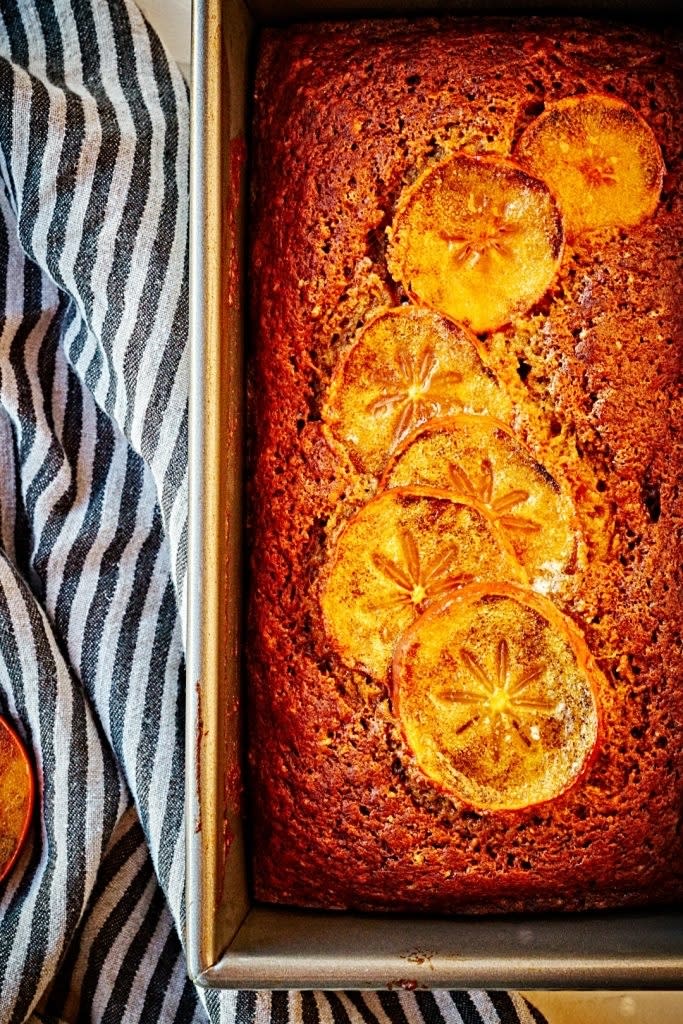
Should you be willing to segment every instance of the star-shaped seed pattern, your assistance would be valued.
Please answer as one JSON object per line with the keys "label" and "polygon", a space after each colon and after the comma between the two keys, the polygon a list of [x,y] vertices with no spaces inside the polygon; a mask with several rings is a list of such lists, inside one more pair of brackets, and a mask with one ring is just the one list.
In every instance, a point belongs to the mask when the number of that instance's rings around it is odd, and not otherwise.
{"label": "star-shaped seed pattern", "polygon": [[479,481],[473,481],[463,468],[454,464],[449,464],[448,471],[451,485],[458,494],[477,501],[485,505],[492,517],[506,530],[529,534],[541,532],[542,527],[538,522],[515,514],[510,514],[510,510],[530,499],[529,491],[521,489],[512,489],[493,500],[494,480],[494,471],[490,460],[485,458],[482,462],[482,471]]}
{"label": "star-shaped seed pattern", "polygon": [[[463,230],[458,233],[451,233],[441,230],[440,236],[447,244],[456,266],[472,269],[483,259],[490,258],[505,260],[513,256],[514,240],[521,230],[519,225],[510,221],[506,209],[501,210],[493,207],[481,221],[472,226],[469,231]],[[487,196],[477,197],[472,194],[468,197],[468,211],[476,215],[483,214],[490,205],[490,200]]]}
{"label": "star-shaped seed pattern", "polygon": [[614,185],[616,182],[616,173],[614,163],[614,159],[601,154],[594,154],[589,148],[587,157],[577,167],[590,187],[598,187],[606,185]]}
{"label": "star-shaped seed pattern", "polygon": [[431,346],[425,346],[418,356],[403,352],[398,354],[396,361],[400,381],[395,390],[382,395],[367,406],[367,411],[374,416],[392,415],[396,417],[392,440],[393,445],[397,444],[415,423],[439,414],[442,403],[453,404],[455,386],[462,383],[462,375],[454,371],[445,373],[439,371],[439,363]]}
{"label": "star-shaped seed pattern", "polygon": [[576,161],[574,148],[565,140],[561,140],[559,144],[561,153],[566,162],[573,163],[582,175],[589,187],[598,187],[616,184],[616,157],[607,155],[602,152],[594,150],[591,140],[587,139],[579,150],[583,157],[580,161]]}
{"label": "star-shaped seed pattern", "polygon": [[532,722],[527,731],[522,728],[519,718],[534,718],[540,715],[551,716],[556,710],[556,705],[547,700],[530,698],[526,695],[530,685],[539,679],[547,668],[541,662],[520,671],[515,681],[515,673],[510,663],[509,644],[503,637],[498,644],[495,659],[495,673],[491,678],[474,655],[463,647],[459,651],[459,660],[469,678],[467,687],[444,687],[434,695],[436,700],[445,705],[460,704],[472,709],[470,717],[457,728],[457,735],[462,734],[480,722],[489,729],[495,761],[500,760],[503,744],[511,742],[515,738],[528,749],[539,737],[538,727]]}
{"label": "star-shaped seed pattern", "polygon": [[471,574],[453,573],[452,566],[456,559],[456,552],[453,546],[446,547],[430,562],[423,566],[415,540],[409,532],[405,531],[400,536],[401,558],[395,561],[380,553],[374,553],[372,557],[373,564],[389,580],[395,585],[395,592],[380,603],[382,608],[391,608],[412,607],[421,612],[429,601],[461,586],[472,579]]}

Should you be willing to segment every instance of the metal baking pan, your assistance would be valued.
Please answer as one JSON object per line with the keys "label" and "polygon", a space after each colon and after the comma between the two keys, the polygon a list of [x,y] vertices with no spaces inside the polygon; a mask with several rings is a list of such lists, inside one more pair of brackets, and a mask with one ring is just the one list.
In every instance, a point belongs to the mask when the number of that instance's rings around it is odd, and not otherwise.
{"label": "metal baking pan", "polygon": [[[242,698],[240,659],[242,386],[245,169],[251,38],[260,23],[292,17],[334,17],[341,13],[402,13],[436,8],[473,11],[558,9],[549,2],[498,3],[479,0],[362,3],[358,0],[195,0],[193,16],[193,80],[191,152],[191,308],[190,511],[187,604],[187,835],[186,942],[190,975],[201,985],[234,988],[436,988],[440,987],[539,988],[680,988],[683,982],[683,912],[674,910],[485,918],[437,918],[307,912],[251,904],[240,797]],[[673,3],[603,0],[591,3],[562,3],[563,11],[643,15],[672,10]]]}

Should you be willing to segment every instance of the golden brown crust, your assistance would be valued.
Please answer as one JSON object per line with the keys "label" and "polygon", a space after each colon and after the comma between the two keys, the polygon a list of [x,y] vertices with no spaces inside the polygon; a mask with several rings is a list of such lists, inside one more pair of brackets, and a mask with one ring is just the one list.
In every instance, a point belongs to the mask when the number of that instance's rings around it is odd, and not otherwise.
{"label": "golden brown crust", "polygon": [[[263,34],[256,83],[251,243],[252,347],[249,376],[251,589],[248,642],[255,895],[262,900],[315,906],[456,911],[568,909],[670,901],[683,895],[683,840],[681,834],[683,627],[680,361],[683,335],[680,271],[683,168],[680,135],[682,60],[675,38],[601,23],[600,30],[581,20],[442,19],[294,27]],[[562,610],[578,623],[608,685],[600,698],[603,738],[587,777],[551,803],[510,812],[477,813],[431,786],[404,745],[386,686],[340,664],[325,639],[315,585],[345,522],[374,494],[375,481],[359,473],[320,423],[320,411],[333,370],[366,319],[406,298],[387,270],[386,234],[402,192],[429,166],[460,148],[509,156],[522,132],[550,101],[590,92],[609,93],[630,104],[654,130],[667,170],[656,213],[637,227],[586,233],[568,243],[552,290],[529,312],[482,340],[489,364],[517,406],[515,429],[542,463],[571,493],[587,548],[587,565]]]}

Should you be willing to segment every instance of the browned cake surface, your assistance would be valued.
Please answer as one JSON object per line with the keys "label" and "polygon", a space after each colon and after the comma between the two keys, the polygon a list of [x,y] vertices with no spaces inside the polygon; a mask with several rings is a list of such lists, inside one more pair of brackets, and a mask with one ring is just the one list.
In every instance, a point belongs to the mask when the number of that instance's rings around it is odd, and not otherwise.
{"label": "browned cake surface", "polygon": [[[660,35],[580,20],[458,20],[444,18],[295,27],[263,34],[256,80],[251,236],[250,495],[251,588],[248,637],[253,875],[257,899],[311,906],[455,911],[573,909],[670,901],[683,894],[682,787],[683,751],[682,554],[681,237],[683,198],[681,52],[670,32]],[[405,744],[387,686],[343,664],[323,631],[319,583],[340,529],[370,499],[375,484],[354,467],[342,447],[326,442],[320,415],[334,367],[362,325],[378,310],[408,301],[387,267],[387,232],[402,194],[426,168],[460,149],[509,155],[524,128],[552,101],[589,92],[611,93],[637,110],[655,132],[667,169],[656,213],[634,228],[606,228],[569,239],[550,292],[529,312],[481,338],[486,358],[515,404],[517,433],[572,494],[585,544],[586,566],[560,603],[576,622],[601,671],[601,736],[589,770],[569,789],[549,802],[511,811],[476,811],[429,781]]]}

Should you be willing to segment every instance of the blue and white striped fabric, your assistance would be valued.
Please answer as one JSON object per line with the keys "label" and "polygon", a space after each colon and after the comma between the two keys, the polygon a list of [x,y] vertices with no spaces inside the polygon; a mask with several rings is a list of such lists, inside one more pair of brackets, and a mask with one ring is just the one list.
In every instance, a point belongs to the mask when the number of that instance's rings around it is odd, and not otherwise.
{"label": "blue and white striped fabric", "polygon": [[0,0],[0,711],[17,725],[34,757],[39,783],[39,810],[31,843],[0,890],[0,1022],[120,1022],[192,1021],[329,1024],[493,1024],[544,1019],[517,995],[500,993],[340,994],[198,993],[188,980],[182,948],[184,865],[184,677],[180,607],[186,566],[187,493],[188,297],[188,96],[185,81],[135,6],[126,0]]}

